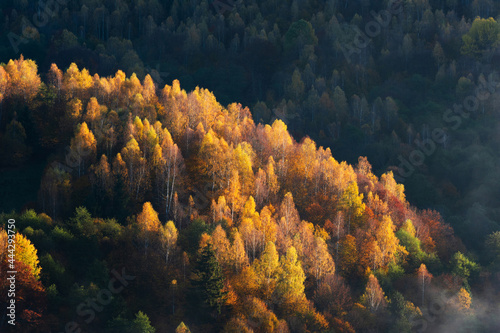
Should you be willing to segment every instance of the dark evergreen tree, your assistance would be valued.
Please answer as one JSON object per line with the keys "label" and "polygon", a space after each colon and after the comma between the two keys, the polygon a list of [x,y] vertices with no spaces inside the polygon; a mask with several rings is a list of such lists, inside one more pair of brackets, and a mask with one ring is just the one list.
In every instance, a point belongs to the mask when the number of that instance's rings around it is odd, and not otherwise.
{"label": "dark evergreen tree", "polygon": [[196,293],[201,299],[206,307],[208,307],[212,313],[216,311],[216,316],[220,315],[228,293],[224,289],[224,277],[220,266],[210,243],[201,252],[194,268],[194,275],[191,281]]}

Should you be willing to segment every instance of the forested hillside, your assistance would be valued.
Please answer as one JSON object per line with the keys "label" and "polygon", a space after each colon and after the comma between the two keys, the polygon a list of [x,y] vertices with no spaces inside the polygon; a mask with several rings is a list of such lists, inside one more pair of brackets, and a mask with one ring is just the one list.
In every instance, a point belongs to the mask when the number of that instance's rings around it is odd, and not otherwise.
{"label": "forested hillside", "polygon": [[[148,74],[142,82],[133,74],[128,78],[122,71],[105,78],[71,64],[64,73],[53,63],[42,83],[35,62],[21,58],[0,66],[3,118],[9,120],[2,140],[4,160],[22,165],[41,152],[51,153],[44,168],[36,200],[23,211],[1,214],[2,223],[16,220],[17,293],[18,330],[30,331],[153,332],[217,331],[238,332],[352,332],[372,329],[383,332],[441,331],[452,322],[487,331],[499,324],[493,315],[498,307],[498,280],[499,248],[499,232],[487,238],[488,267],[482,267],[468,256],[464,246],[437,211],[415,209],[405,199],[404,186],[396,182],[391,171],[375,177],[367,158],[360,157],[355,167],[335,159],[329,148],[318,147],[309,137],[295,142],[280,119],[269,125],[255,124],[249,109],[235,103],[223,107],[209,90],[198,88],[188,93],[176,81],[159,88]],[[5,249],[2,253],[1,293],[9,288],[6,276],[9,255]],[[7,232],[2,232],[1,242],[7,243]],[[433,313],[433,304],[443,309]]]}
{"label": "forested hillside", "polygon": [[[309,0],[203,0],[199,1],[157,0],[52,0],[47,2],[3,0],[0,10],[1,39],[0,58],[5,62],[23,55],[38,62],[42,73],[47,72],[53,62],[64,70],[72,63],[102,76],[114,75],[120,69],[130,77],[134,72],[142,81],[148,73],[161,87],[177,78],[188,92],[199,86],[212,90],[223,105],[238,102],[250,107],[255,122],[270,123],[277,118],[283,120],[296,141],[307,135],[321,145],[335,149],[335,158],[355,164],[359,156],[368,156],[377,176],[391,169],[398,181],[406,185],[408,198],[421,209],[437,209],[455,229],[468,247],[481,253],[486,235],[499,230],[499,162],[498,112],[495,107],[499,98],[498,58],[499,26],[495,19],[499,13],[499,3],[489,0],[393,0],[389,1]],[[1,202],[5,209],[22,206],[15,197],[3,196]],[[41,165],[36,165],[26,173],[37,182],[41,172]],[[14,173],[8,173],[0,182],[10,184],[13,178],[23,181]],[[10,120],[2,117],[0,122],[2,131]],[[36,191],[27,182],[24,193]]]}
{"label": "forested hillside", "polygon": [[[489,0],[198,0],[46,0],[2,0],[0,6],[0,215],[1,306],[7,306],[9,260],[17,259],[17,331],[64,332],[253,332],[491,332],[500,326],[500,153],[499,117],[500,85],[500,2]],[[7,312],[1,312],[0,331],[7,329]],[[16,254],[7,249],[15,241]],[[15,239],[10,228],[17,227]]]}

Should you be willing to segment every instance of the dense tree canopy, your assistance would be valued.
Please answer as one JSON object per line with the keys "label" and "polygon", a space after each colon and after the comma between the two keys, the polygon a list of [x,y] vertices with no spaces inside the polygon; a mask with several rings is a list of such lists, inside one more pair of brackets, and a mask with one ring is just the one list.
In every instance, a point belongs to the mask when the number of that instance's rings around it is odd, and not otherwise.
{"label": "dense tree canopy", "polygon": [[[106,1],[38,2],[4,0],[0,12],[0,21],[6,36],[0,42],[0,174],[2,223],[16,219],[20,329],[26,331],[61,331],[74,320],[82,331],[172,331],[289,332],[354,331],[412,332],[424,321],[438,331],[454,318],[471,330],[498,327],[491,309],[497,308],[499,259],[499,141],[496,105],[500,98],[498,86],[499,4],[493,1],[224,1]],[[445,292],[454,304],[429,321],[429,306]],[[2,271],[8,263],[7,233],[0,232]],[[94,307],[95,319],[78,314]],[[104,300],[82,309],[88,299]],[[108,300],[106,291],[120,290]],[[2,293],[8,287],[2,275]]]}
{"label": "dense tree canopy", "polygon": [[[471,292],[483,268],[473,260],[437,211],[415,209],[407,202],[403,186],[397,183],[392,172],[376,177],[367,158],[360,158],[356,167],[335,160],[330,149],[318,148],[313,140],[294,141],[283,121],[275,120],[271,125],[255,124],[247,108],[234,104],[225,107],[218,103],[212,93],[199,89],[189,93],[181,89],[176,81],[159,91],[149,79],[126,78],[119,71],[114,77],[94,78],[95,84],[109,83],[116,98],[109,99],[83,81],[69,78],[91,75],[73,66],[61,74],[52,66],[52,76],[66,78],[59,83],[42,83],[35,98],[18,100],[34,115],[44,109],[48,97],[53,98],[51,108],[62,115],[73,112],[69,132],[49,133],[39,130],[40,142],[54,141],[68,144],[68,150],[55,153],[54,162],[46,166],[41,182],[38,208],[54,216],[54,221],[43,213],[4,214],[5,220],[13,216],[18,224],[17,253],[33,286],[23,290],[31,301],[48,305],[39,311],[55,311],[94,294],[123,266],[129,277],[142,276],[116,298],[99,320],[80,324],[89,329],[131,327],[147,332],[164,327],[186,331],[179,318],[193,328],[207,330],[299,330],[325,331],[331,328],[351,330],[374,325],[389,327],[388,314],[398,315],[397,328],[408,324],[410,314],[421,316],[419,308],[453,275],[455,283],[445,287],[457,293],[461,306],[456,311],[472,311]],[[41,324],[56,327],[72,313],[63,314],[57,321],[36,312],[25,325]],[[498,267],[494,232],[485,242],[491,269]],[[137,105],[134,96],[147,90],[147,99]],[[413,281],[415,288],[403,289],[404,281]],[[394,296],[400,306],[388,306]],[[161,315],[151,306],[152,302],[163,311]],[[81,100],[75,114],[74,98]],[[3,262],[7,264],[8,254],[2,253]],[[6,94],[6,101],[19,98]],[[88,255],[81,259],[83,248]]]}

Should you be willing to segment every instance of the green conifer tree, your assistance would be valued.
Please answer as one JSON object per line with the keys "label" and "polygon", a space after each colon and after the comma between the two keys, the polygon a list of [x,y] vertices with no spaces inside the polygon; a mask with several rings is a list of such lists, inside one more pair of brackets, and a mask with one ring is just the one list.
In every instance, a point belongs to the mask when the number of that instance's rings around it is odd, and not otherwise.
{"label": "green conifer tree", "polygon": [[194,277],[191,283],[201,297],[206,306],[220,314],[227,295],[227,291],[224,291],[224,277],[220,266],[210,243],[202,251],[196,263],[194,270]]}

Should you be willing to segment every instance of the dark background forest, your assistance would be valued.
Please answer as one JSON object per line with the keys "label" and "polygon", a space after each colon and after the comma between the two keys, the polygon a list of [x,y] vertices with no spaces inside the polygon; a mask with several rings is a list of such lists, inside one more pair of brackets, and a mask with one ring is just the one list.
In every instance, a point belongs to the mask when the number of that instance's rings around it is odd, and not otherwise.
{"label": "dark background forest", "polygon": [[[497,104],[499,100],[500,4],[490,0],[312,1],[258,1],[56,0],[43,2],[4,0],[0,8],[1,41],[0,46],[0,171],[2,221],[14,217],[20,233],[37,248],[40,264],[32,262],[26,277],[27,294],[45,310],[23,315],[25,330],[59,330],[76,316],[74,308],[104,287],[113,273],[125,267],[136,277],[135,285],[121,294],[84,330],[105,331],[136,325],[135,331],[155,329],[162,332],[185,329],[178,324],[183,321],[194,331],[369,331],[457,331],[450,323],[462,316],[464,331],[491,332],[497,323],[487,320],[500,306],[487,296],[498,294],[500,255],[500,137]],[[444,290],[451,291],[458,308],[449,307],[435,319],[424,310]],[[202,278],[207,271],[218,276],[217,283],[207,285]],[[296,286],[286,285],[287,275],[298,276]],[[265,259],[277,267],[272,271],[261,264]],[[316,256],[321,264],[307,261]],[[197,319],[192,311],[206,314]]]}

